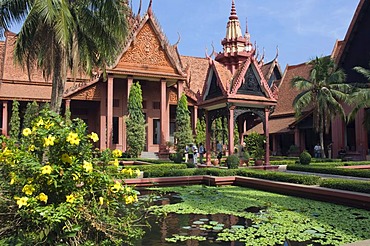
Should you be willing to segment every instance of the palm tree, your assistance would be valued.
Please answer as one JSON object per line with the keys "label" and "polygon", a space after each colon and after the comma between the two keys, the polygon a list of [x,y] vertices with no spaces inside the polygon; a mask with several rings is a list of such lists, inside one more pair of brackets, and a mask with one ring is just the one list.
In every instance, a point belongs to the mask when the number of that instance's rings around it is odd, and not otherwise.
{"label": "palm tree", "polygon": [[294,77],[291,82],[293,88],[297,88],[300,92],[293,101],[293,105],[298,118],[304,110],[313,110],[313,124],[316,131],[319,135],[322,157],[325,158],[324,143],[324,131],[327,135],[329,132],[331,120],[338,115],[345,117],[345,113],[341,103],[348,101],[351,88],[351,86],[345,83],[345,75],[343,71],[337,68],[333,60],[329,57],[317,57],[308,63],[311,67],[309,79],[298,76]]}
{"label": "palm tree", "polygon": [[[368,84],[357,84],[358,87],[351,96],[355,101],[354,100],[355,105],[349,116],[348,115],[349,120],[353,120],[360,109],[366,108],[370,107],[370,92]],[[354,70],[361,74],[370,82],[370,70],[366,69],[362,67],[355,67]],[[363,122],[365,129],[370,130],[370,114],[369,110],[365,110],[365,114]],[[370,68],[370,63],[369,66]]]}
{"label": "palm tree", "polygon": [[12,24],[23,21],[23,25],[17,37],[15,48],[15,58],[18,63],[29,70],[35,67],[41,69],[46,77],[52,79],[51,109],[56,112],[60,111],[64,89],[68,71],[72,71],[73,76],[79,70],[91,76],[94,69],[101,68],[104,72],[105,67],[113,62],[127,33],[127,0],[50,0],[46,1],[36,0],[1,0],[0,5],[0,29],[7,30]]}

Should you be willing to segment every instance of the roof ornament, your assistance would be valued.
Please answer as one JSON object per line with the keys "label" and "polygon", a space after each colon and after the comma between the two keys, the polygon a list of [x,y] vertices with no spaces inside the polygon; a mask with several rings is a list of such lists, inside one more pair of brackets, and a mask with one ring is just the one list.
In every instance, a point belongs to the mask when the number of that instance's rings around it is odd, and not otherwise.
{"label": "roof ornament", "polygon": [[142,6],[142,0],[140,0],[139,7],[138,11],[137,16],[140,16],[140,14]]}
{"label": "roof ornament", "polygon": [[177,32],[178,36],[178,40],[177,41],[173,46],[178,47],[176,46],[180,43],[181,39],[181,36],[179,32]]}
{"label": "roof ornament", "polygon": [[238,19],[237,12],[236,14],[236,9],[234,0],[232,0],[232,5],[230,15],[229,20]]}
{"label": "roof ornament", "polygon": [[259,62],[262,66],[264,63],[265,53],[265,49],[263,46],[263,51],[260,61]]}
{"label": "roof ornament", "polygon": [[275,60],[277,60],[279,53],[279,48],[277,44],[276,49],[276,55],[274,59]]}
{"label": "roof ornament", "polygon": [[152,0],[150,0],[148,8],[148,11],[147,11],[149,15],[152,15]]}
{"label": "roof ornament", "polygon": [[205,50],[206,54],[205,52],[206,58],[211,59],[212,59],[212,56],[217,55],[215,51],[215,48],[213,43],[213,41],[211,45],[212,47],[212,52],[211,52],[209,56],[208,54],[208,50],[206,46],[206,52]]}

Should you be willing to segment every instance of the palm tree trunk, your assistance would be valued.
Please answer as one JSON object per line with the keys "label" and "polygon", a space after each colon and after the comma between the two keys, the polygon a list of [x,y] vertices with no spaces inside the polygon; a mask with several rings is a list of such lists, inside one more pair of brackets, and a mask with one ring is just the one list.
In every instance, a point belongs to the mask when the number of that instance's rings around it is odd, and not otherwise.
{"label": "palm tree trunk", "polygon": [[59,114],[60,112],[61,107],[63,98],[64,91],[66,78],[66,61],[65,56],[64,56],[62,51],[58,51],[56,55],[53,73],[52,87],[51,104],[51,110]]}
{"label": "palm tree trunk", "polygon": [[322,158],[326,158],[324,146],[324,120],[323,115],[321,115],[320,120],[320,130],[319,134],[321,150],[321,156]]}

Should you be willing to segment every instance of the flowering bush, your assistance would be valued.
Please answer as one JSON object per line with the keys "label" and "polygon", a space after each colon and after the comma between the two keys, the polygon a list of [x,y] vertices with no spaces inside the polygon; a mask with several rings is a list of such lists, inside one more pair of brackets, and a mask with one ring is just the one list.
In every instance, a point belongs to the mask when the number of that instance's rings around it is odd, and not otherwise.
{"label": "flowering bush", "polygon": [[96,244],[107,245],[127,243],[141,236],[143,232],[137,224],[145,209],[144,202],[138,201],[138,193],[135,189],[124,184],[124,178],[135,177],[139,174],[139,170],[119,170],[118,159],[123,153],[118,150],[106,150],[96,156],[93,151],[93,143],[99,140],[98,135],[94,133],[87,134],[87,128],[82,120],[74,120],[67,125],[61,117],[45,109],[32,123],[32,127],[23,129],[21,140],[17,143],[12,139],[1,136],[0,163],[0,208],[5,216],[0,218],[3,227],[0,232],[0,244],[27,245],[38,243],[49,245],[65,244],[70,245],[92,245]]}

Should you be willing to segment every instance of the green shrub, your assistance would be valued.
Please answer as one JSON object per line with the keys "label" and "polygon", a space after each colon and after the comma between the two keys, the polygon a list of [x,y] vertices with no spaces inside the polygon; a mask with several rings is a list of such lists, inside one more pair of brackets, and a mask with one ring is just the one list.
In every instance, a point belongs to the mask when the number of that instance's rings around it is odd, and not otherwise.
{"label": "green shrub", "polygon": [[231,155],[227,157],[226,162],[229,169],[237,169],[239,165],[239,159],[237,155]]}
{"label": "green shrub", "polygon": [[311,160],[311,156],[310,153],[307,152],[307,150],[305,150],[300,154],[299,158],[300,164],[306,165],[310,164]]}
{"label": "green shrub", "polygon": [[173,161],[176,163],[182,163],[183,161],[183,154],[179,152],[178,152],[174,154],[175,156]]}
{"label": "green shrub", "polygon": [[345,190],[357,192],[368,193],[370,194],[370,186],[368,181],[351,180],[339,179],[323,179],[320,184],[321,187],[323,187],[335,189]]}
{"label": "green shrub", "polygon": [[306,172],[319,173],[330,174],[334,175],[351,176],[357,177],[370,178],[370,170],[347,169],[330,166],[308,165],[288,165],[286,170],[302,171]]}
{"label": "green shrub", "polygon": [[0,222],[2,226],[1,237],[6,239],[6,245],[31,245],[35,244],[52,245],[80,245],[84,244],[95,245],[109,244],[114,245],[121,245],[142,236],[143,232],[138,226],[142,214],[146,208],[142,202],[137,200],[137,192],[133,188],[122,184],[119,180],[131,177],[136,177],[137,172],[121,172],[118,167],[118,158],[121,154],[119,150],[107,151],[99,155],[101,159],[94,158],[93,143],[99,140],[98,135],[94,133],[87,134],[87,125],[81,120],[77,119],[67,124],[61,116],[53,112],[43,110],[40,114],[31,124],[30,128],[26,128],[22,130],[20,141],[16,143],[14,139],[9,139],[4,136],[0,137],[0,180],[7,192],[0,193],[0,200],[6,203],[0,213],[3,215],[10,214],[11,218],[7,216],[0,216]]}

